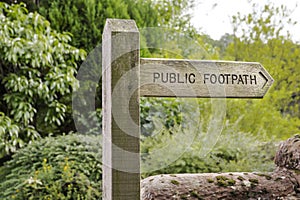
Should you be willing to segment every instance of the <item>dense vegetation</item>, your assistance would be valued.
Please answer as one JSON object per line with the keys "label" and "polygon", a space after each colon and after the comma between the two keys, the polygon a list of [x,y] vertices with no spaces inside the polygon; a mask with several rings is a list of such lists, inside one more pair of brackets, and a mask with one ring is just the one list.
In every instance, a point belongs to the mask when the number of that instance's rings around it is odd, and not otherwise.
{"label": "dense vegetation", "polygon": [[0,172],[0,177],[10,177],[5,180],[1,180],[0,185],[0,195],[1,199],[51,199],[100,199],[101,195],[98,188],[101,188],[102,171],[101,166],[101,148],[99,148],[101,141],[100,136],[86,135],[79,135],[71,134],[55,137],[50,137],[37,141],[13,155],[13,159],[6,163]]}
{"label": "dense vegetation", "polygon": [[257,101],[244,103],[238,102],[240,113],[247,113],[240,122],[245,132],[250,132],[254,134],[267,134],[269,138],[274,137],[283,139],[292,135],[299,131],[299,116],[300,112],[299,107],[299,82],[298,78],[300,74],[299,67],[300,59],[299,55],[300,49],[299,43],[294,42],[288,33],[283,32],[284,28],[287,24],[292,25],[295,23],[289,16],[289,11],[285,6],[277,7],[271,5],[267,5],[260,9],[253,7],[253,14],[245,16],[238,15],[233,17],[233,25],[236,33],[242,33],[239,37],[235,36],[233,41],[226,50],[226,54],[224,58],[233,60],[254,61],[260,62],[272,75],[275,80],[275,82],[268,95],[261,101]]}
{"label": "dense vegetation", "polygon": [[66,31],[72,33],[74,39],[72,43],[74,46],[82,48],[89,51],[96,47],[97,44],[101,42],[101,36],[105,21],[108,18],[130,19],[134,19],[139,27],[152,27],[163,26],[176,27],[180,29],[189,28],[189,16],[184,14],[184,11],[191,7],[189,1],[183,0],[165,0],[161,1],[141,0],[128,0],[124,1],[120,0],[104,0],[100,1],[94,0],[54,0],[50,1],[46,0],[40,0],[39,6],[36,10],[48,19],[51,23],[51,27],[60,32]]}
{"label": "dense vegetation", "polygon": [[0,88],[1,93],[0,102],[0,116],[1,120],[0,129],[0,158],[14,152],[19,148],[31,141],[50,134],[55,134],[65,132],[63,123],[68,123],[66,116],[70,115],[69,101],[72,93],[78,86],[78,82],[75,77],[77,66],[76,62],[85,58],[85,51],[75,48],[68,43],[72,39],[68,33],[59,33],[52,29],[49,22],[43,17],[37,13],[28,13],[23,4],[10,6],[0,2],[0,17],[1,21],[0,28],[0,75],[1,79]]}
{"label": "dense vegetation", "polygon": [[[209,36],[198,33],[189,23],[190,16],[186,14],[192,3],[186,0],[143,1],[139,0],[114,1],[80,0],[47,1],[42,0],[37,4],[27,1],[30,12],[25,8],[25,4],[6,4],[0,1],[0,92],[0,199],[17,199],[98,199],[102,194],[98,192],[101,185],[101,138],[98,134],[99,128],[75,134],[76,130],[72,117],[72,93],[78,89],[79,85],[75,77],[81,63],[101,39],[102,30],[106,18],[130,18],[135,19],[139,27],[161,27],[152,32],[142,32],[142,56],[202,59],[216,59],[261,62],[276,81],[264,99],[256,100],[192,99],[141,98],[142,160],[143,177],[160,173],[208,172],[231,171],[269,171],[273,169],[272,161],[276,145],[280,140],[288,138],[299,131],[300,117],[299,64],[300,45],[282,30],[286,23],[293,25],[294,21],[289,19],[289,11],[284,7],[275,7],[271,4],[263,7],[253,6],[253,12],[245,16],[238,14],[232,18],[234,35],[225,34],[219,41],[212,40]],[[80,118],[82,124],[88,129],[90,122],[101,126],[101,98],[96,100],[96,111]],[[168,35],[167,39],[162,37],[163,32]]]}

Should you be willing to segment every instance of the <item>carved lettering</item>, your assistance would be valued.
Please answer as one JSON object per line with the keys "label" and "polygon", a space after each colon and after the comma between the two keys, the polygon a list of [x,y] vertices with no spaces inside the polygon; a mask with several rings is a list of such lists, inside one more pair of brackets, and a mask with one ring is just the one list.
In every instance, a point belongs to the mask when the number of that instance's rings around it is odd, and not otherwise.
{"label": "carved lettering", "polygon": [[256,75],[240,74],[209,74],[207,73],[203,75],[203,83],[206,84],[221,84],[219,85],[227,84],[225,85],[231,84],[250,85],[257,85],[257,80]]}
{"label": "carved lettering", "polygon": [[153,83],[161,83],[182,84],[194,84],[196,81],[196,75],[193,73],[186,73],[182,74],[178,73],[164,73],[154,72],[153,75]]}
{"label": "carved lettering", "polygon": [[[234,84],[241,85],[257,85],[257,76],[255,75],[243,74],[213,74],[205,73],[207,74],[203,74],[203,83],[206,84],[218,84],[222,85],[226,84],[227,85],[231,84],[234,85]],[[164,72],[158,73],[160,72],[154,72],[153,75],[153,83],[159,83],[180,84],[194,84],[196,81],[196,75],[193,73],[174,73]]]}

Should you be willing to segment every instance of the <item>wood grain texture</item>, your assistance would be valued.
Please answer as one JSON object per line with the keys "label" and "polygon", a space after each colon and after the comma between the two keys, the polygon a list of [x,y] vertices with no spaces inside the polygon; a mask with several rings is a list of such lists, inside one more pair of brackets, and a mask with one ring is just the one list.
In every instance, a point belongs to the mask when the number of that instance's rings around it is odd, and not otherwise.
{"label": "wood grain texture", "polygon": [[136,200],[140,199],[140,143],[139,139],[140,135],[139,122],[139,33],[134,20],[127,20],[107,19],[103,34],[102,67],[102,78],[103,138],[103,200]]}
{"label": "wood grain texture", "polygon": [[274,80],[264,68],[261,64],[253,62],[239,62],[217,61],[187,60],[142,58],[141,61],[141,74],[140,78],[141,82],[141,96],[174,97],[192,97],[215,98],[262,98],[266,93],[272,84]]}

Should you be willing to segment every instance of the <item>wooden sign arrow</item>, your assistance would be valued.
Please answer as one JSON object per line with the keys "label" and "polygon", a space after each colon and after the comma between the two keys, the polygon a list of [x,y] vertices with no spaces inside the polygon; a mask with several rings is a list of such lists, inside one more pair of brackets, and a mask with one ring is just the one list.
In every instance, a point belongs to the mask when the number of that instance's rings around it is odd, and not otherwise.
{"label": "wooden sign arrow", "polygon": [[274,81],[273,79],[260,63],[254,62],[242,62],[220,61],[185,60],[169,59],[151,59],[140,58],[140,96],[165,97],[195,97],[218,98],[262,98],[266,93]]}

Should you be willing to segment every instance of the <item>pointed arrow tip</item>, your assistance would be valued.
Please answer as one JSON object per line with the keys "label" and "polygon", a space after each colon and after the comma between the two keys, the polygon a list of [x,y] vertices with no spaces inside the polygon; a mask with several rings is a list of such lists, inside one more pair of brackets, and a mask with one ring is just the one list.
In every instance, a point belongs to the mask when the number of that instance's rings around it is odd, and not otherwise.
{"label": "pointed arrow tip", "polygon": [[263,86],[262,85],[262,89],[265,87],[269,80],[268,80],[264,74],[260,71],[259,74],[264,78],[265,82]]}

